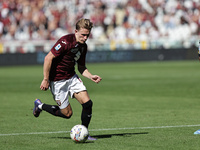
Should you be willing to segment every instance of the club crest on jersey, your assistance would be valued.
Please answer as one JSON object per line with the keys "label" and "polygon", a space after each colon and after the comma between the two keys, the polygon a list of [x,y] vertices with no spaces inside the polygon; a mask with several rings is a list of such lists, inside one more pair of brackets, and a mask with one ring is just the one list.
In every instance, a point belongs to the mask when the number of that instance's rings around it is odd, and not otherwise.
{"label": "club crest on jersey", "polygon": [[80,48],[74,48],[72,49],[71,50],[72,53],[77,53],[79,49]]}
{"label": "club crest on jersey", "polygon": [[56,49],[58,51],[61,47],[61,45],[59,44],[55,47],[55,51]]}

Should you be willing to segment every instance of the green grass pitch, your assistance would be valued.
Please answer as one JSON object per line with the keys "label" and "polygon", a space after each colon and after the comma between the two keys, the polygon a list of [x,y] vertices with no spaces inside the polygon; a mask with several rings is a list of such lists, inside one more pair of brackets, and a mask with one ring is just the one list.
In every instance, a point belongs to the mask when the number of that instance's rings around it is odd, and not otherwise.
{"label": "green grass pitch", "polygon": [[39,87],[43,77],[42,66],[0,67],[0,149],[5,150],[36,150],[34,149],[62,150],[66,149],[73,150],[77,149],[86,150],[152,150],[170,149],[177,150],[199,149],[200,145],[200,135],[194,135],[193,133],[200,128],[200,63],[197,61],[141,62],[113,63],[88,64],[87,67],[92,73],[100,75],[103,79],[101,83],[96,84],[88,79],[81,77],[89,92],[90,97],[93,101],[93,117],[89,128],[91,136],[99,138],[94,142],[87,142],[83,144],[75,144],[70,138],[69,131],[75,125],[80,123],[81,107],[75,99],[69,99],[74,112],[72,118],[68,120],[53,116],[43,111],[39,118],[35,118],[32,113],[34,98],[39,98],[44,102],[50,104],[55,104],[50,91],[41,91]]}

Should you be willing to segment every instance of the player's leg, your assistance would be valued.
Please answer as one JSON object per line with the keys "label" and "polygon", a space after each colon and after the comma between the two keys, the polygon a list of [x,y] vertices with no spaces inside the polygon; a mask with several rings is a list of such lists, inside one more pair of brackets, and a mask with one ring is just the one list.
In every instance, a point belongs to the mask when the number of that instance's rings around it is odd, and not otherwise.
{"label": "player's leg", "polygon": [[53,105],[43,104],[42,106],[42,110],[44,110],[49,113],[55,116],[56,116],[68,119],[72,116],[72,109],[70,103],[67,107],[60,109],[59,106]]}
{"label": "player's leg", "polygon": [[35,105],[33,112],[34,116],[37,117],[39,116],[41,111],[43,110],[55,116],[56,116],[68,119],[72,116],[72,109],[70,104],[69,104],[65,107],[61,109],[60,108],[59,106],[55,105],[51,105],[43,103],[38,99],[36,99],[35,103],[34,101]]}
{"label": "player's leg", "polygon": [[[82,125],[86,126],[88,128],[92,115],[92,109],[93,103],[90,98],[86,89],[86,88],[81,80],[78,76],[79,75],[74,75],[71,79],[70,93],[69,91],[71,98],[76,98],[78,102],[82,105],[82,112],[81,117]],[[96,140],[96,139],[90,136],[89,135],[88,140]]]}
{"label": "player's leg", "polygon": [[82,106],[82,112],[81,117],[82,125],[86,126],[88,128],[92,115],[92,109],[93,103],[91,99],[90,99],[87,91],[80,91],[82,92],[74,93],[74,96]]}
{"label": "player's leg", "polygon": [[76,98],[78,101],[82,106],[82,112],[81,117],[82,125],[86,126],[88,128],[92,115],[92,106],[93,104],[89,97],[87,90],[82,81],[78,76],[79,75],[74,75],[71,79],[71,83],[69,91],[69,93],[71,97],[72,98]]}
{"label": "player's leg", "polygon": [[70,81],[68,80],[60,80],[62,81],[50,82],[50,89],[53,96],[55,100],[58,105],[53,105],[43,104],[39,99],[35,101],[35,105],[33,113],[35,117],[38,117],[41,111],[44,110],[49,113],[55,116],[56,116],[69,119],[72,115],[72,109],[70,104],[68,100],[68,92],[69,94],[68,88]]}
{"label": "player's leg", "polygon": [[[89,97],[88,92],[86,91],[80,91],[82,92],[74,93],[74,96],[79,102],[82,106],[82,113],[81,115],[82,125],[86,126],[88,128],[92,115],[92,107],[93,103]],[[90,136],[88,136],[88,140],[93,140],[91,141],[97,140],[97,139]]]}

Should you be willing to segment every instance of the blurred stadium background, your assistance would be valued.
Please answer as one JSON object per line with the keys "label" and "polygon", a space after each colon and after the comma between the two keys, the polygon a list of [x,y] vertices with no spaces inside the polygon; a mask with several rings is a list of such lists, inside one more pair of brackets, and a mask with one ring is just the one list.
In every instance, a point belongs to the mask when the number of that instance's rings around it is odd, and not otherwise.
{"label": "blurred stadium background", "polygon": [[94,28],[92,29],[90,38],[87,42],[89,51],[88,58],[88,62],[117,61],[152,60],[166,60],[193,59],[197,58],[197,52],[198,42],[200,38],[200,0],[0,0],[0,65],[23,64],[35,64],[42,63],[45,55],[53,45],[62,35],[74,32],[74,27],[77,20],[81,18],[89,18],[94,24]]}

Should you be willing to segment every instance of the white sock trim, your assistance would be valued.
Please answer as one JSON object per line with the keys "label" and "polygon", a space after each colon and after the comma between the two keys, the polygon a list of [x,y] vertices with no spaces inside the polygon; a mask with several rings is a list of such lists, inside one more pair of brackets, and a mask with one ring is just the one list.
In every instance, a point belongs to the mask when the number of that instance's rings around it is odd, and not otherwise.
{"label": "white sock trim", "polygon": [[38,108],[42,110],[43,103],[39,105],[38,104]]}

